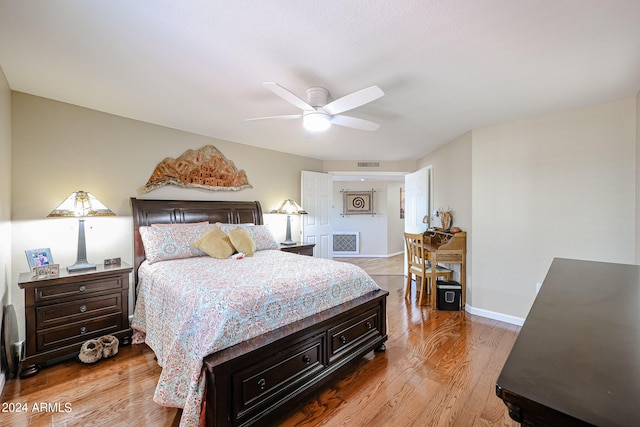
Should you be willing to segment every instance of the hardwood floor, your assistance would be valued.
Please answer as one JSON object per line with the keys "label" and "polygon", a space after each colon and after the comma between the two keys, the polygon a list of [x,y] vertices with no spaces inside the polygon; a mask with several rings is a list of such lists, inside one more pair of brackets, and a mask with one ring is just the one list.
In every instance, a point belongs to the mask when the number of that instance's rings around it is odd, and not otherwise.
{"label": "hardwood floor", "polygon": [[[390,291],[388,302],[388,334],[387,351],[383,353],[370,353],[357,365],[356,369],[299,408],[290,408],[279,425],[288,426],[517,426],[508,416],[506,407],[495,394],[495,382],[519,331],[520,327],[460,312],[439,311],[415,304],[415,289],[410,302],[403,297],[404,276],[399,275],[373,276],[380,286]],[[180,413],[178,409],[159,406],[153,402],[153,394],[160,370],[155,361],[153,353],[146,345],[133,345],[122,348],[116,357],[89,366],[73,360],[44,369],[33,378],[8,380],[3,390],[0,426],[130,426],[172,426],[178,424]],[[34,411],[42,404],[50,404],[43,412]],[[16,408],[24,408],[26,403],[26,412],[15,412]]]}
{"label": "hardwood floor", "polygon": [[404,275],[404,254],[400,254],[389,257],[371,258],[333,258],[337,261],[346,262],[360,266],[371,275]]}

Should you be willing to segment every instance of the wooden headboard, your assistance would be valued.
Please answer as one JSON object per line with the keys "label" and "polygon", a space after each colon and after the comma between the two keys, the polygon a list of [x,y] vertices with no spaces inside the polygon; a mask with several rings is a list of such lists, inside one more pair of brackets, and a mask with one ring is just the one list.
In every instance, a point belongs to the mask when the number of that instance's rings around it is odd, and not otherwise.
{"label": "wooden headboard", "polygon": [[145,259],[145,253],[139,230],[139,226],[149,226],[153,224],[172,224],[205,222],[214,223],[218,222],[225,223],[252,223],[258,225],[263,224],[262,208],[258,201],[189,201],[167,200],[155,200],[131,198],[134,241],[134,283],[137,287],[138,277],[138,268]]}

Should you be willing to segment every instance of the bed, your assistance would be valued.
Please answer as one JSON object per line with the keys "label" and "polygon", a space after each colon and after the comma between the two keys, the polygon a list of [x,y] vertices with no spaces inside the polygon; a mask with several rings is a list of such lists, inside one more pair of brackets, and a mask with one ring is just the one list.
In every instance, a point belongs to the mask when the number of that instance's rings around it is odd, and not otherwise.
{"label": "bed", "polygon": [[[287,266],[295,266],[301,273],[332,268],[340,269],[339,275],[360,275],[356,266],[273,250],[265,250],[241,261],[207,259],[211,257],[154,263],[168,274],[179,274],[180,269],[214,272],[242,281],[250,271],[262,271],[266,282],[270,274],[286,277],[301,300],[323,301],[307,313],[296,305],[297,318],[275,317],[275,329],[260,329],[266,322],[253,313],[250,321],[237,328],[245,334],[239,342],[229,341],[209,346],[208,335],[198,331],[185,335],[185,342],[176,342],[175,346],[211,350],[205,353],[182,354],[185,359],[198,358],[198,384],[186,385],[188,395],[180,425],[204,424],[211,426],[263,425],[282,416],[282,408],[294,408],[327,385],[346,374],[362,356],[371,351],[384,351],[386,338],[386,299],[388,292],[377,287],[370,277],[354,281],[356,290],[349,287],[335,292],[335,287],[314,299],[312,294],[302,295],[304,289],[314,290],[316,285],[310,277],[288,276],[292,273]],[[155,284],[146,288],[154,276],[150,272],[140,227],[165,224],[263,224],[261,205],[256,201],[194,201],[132,199],[134,242],[134,278],[137,298],[133,327],[147,310],[152,310],[150,292],[158,292]],[[163,311],[177,311],[182,319],[174,323],[197,324],[226,310],[217,310],[221,303],[213,299],[209,308],[188,314],[189,303],[181,302],[180,310],[164,307]],[[174,363],[173,369],[194,369],[186,362],[178,367],[175,357],[168,357],[152,337],[146,336],[163,369],[154,400],[168,389],[161,378],[170,368],[164,365]],[[259,299],[259,285],[248,279],[244,294]],[[199,290],[196,286],[186,294],[198,304],[209,297],[195,295]],[[177,326],[169,320],[166,325],[154,326],[157,330],[168,331]],[[191,344],[186,341],[206,335],[203,345],[197,338]],[[138,324],[149,335],[148,326],[139,320]],[[335,306],[326,301],[339,295]],[[274,294],[279,292],[270,281],[269,288]],[[302,262],[311,262],[312,267],[300,267]],[[221,304],[227,307],[235,304],[229,300]],[[177,284],[181,279],[175,276],[171,281]],[[178,407],[166,401],[160,403]],[[178,298],[168,295],[165,299]]]}

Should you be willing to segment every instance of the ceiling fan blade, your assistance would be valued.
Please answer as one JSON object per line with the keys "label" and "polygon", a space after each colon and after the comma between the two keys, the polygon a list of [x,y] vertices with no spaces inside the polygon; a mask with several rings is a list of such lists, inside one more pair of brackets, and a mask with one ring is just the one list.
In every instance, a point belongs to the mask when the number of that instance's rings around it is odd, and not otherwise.
{"label": "ceiling fan blade", "polygon": [[313,110],[315,109],[304,100],[278,84],[273,82],[264,82],[263,85],[268,89],[288,102],[303,110]]}
{"label": "ceiling fan blade", "polygon": [[334,124],[346,127],[369,131],[374,131],[378,129],[380,125],[376,123],[370,121],[343,115],[336,115],[331,118],[331,123]]}
{"label": "ceiling fan blade", "polygon": [[377,86],[371,86],[371,87],[357,91],[333,101],[321,108],[331,115],[339,114],[339,113],[359,107],[375,100],[383,96],[384,92]]}
{"label": "ceiling fan blade", "polygon": [[245,121],[253,121],[271,119],[282,119],[286,120],[291,119],[299,119],[303,117],[303,115],[302,114],[299,114],[295,115],[287,115],[275,116],[263,117],[255,118],[245,119]]}

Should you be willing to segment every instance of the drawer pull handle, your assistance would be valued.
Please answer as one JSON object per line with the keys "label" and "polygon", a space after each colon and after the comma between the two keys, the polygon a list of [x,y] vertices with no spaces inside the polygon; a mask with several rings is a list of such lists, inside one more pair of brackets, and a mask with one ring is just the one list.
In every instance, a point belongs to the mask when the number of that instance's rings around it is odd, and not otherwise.
{"label": "drawer pull handle", "polygon": [[342,344],[346,344],[347,340],[345,336],[343,335],[339,337],[339,339]]}
{"label": "drawer pull handle", "polygon": [[258,385],[260,389],[261,390],[265,390],[266,386],[266,381],[265,379],[261,379],[258,381]]}
{"label": "drawer pull handle", "polygon": [[371,323],[367,321],[365,324],[365,326],[367,329],[368,330],[372,329],[372,325]]}
{"label": "drawer pull handle", "polygon": [[79,291],[82,292],[86,291],[86,287],[85,285],[81,285],[79,288]]}
{"label": "drawer pull handle", "polygon": [[80,328],[80,332],[81,334],[85,334],[87,332],[87,328],[83,326],[83,327]]}
{"label": "drawer pull handle", "polygon": [[302,360],[306,365],[310,365],[311,364],[311,360],[309,356],[308,355],[304,355]]}
{"label": "drawer pull handle", "polygon": [[82,307],[81,305],[79,309],[80,311],[80,312],[84,313],[87,309],[86,305],[82,305]]}

